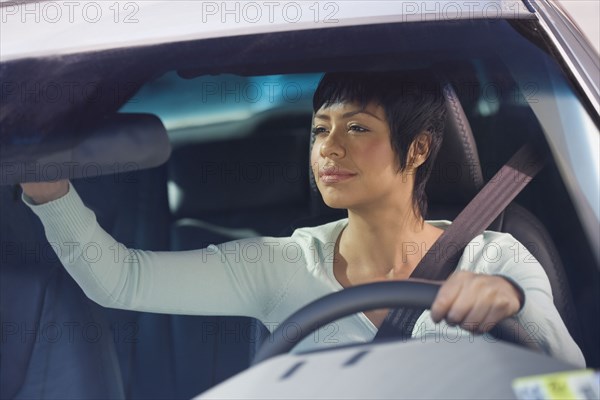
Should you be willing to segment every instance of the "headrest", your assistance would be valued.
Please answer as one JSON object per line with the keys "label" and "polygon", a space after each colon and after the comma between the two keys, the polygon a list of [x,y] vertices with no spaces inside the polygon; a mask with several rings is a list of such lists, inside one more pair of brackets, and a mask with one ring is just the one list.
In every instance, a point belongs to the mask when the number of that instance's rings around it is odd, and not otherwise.
{"label": "headrest", "polygon": [[[25,182],[50,181],[62,179],[88,178],[109,174],[129,172],[156,167],[167,161],[171,150],[170,143],[164,127],[160,119],[152,114],[115,114],[85,132],[74,132],[68,137],[74,139],[57,150],[47,150],[48,144],[41,143],[37,144],[3,146],[0,156],[0,185],[9,185]],[[83,138],[78,143],[76,138]]]}
{"label": "headrest", "polygon": [[429,204],[465,205],[471,200],[484,184],[483,176],[477,149],[471,128],[460,102],[451,84],[445,84],[444,92],[447,108],[447,117],[443,141],[426,188]]}
{"label": "headrest", "polygon": [[201,217],[207,213],[224,212],[243,209],[248,210],[284,205],[305,204],[308,198],[308,173],[306,169],[308,163],[307,154],[297,150],[308,147],[309,135],[309,125],[301,132],[287,131],[283,128],[278,135],[260,136],[253,135],[246,138],[209,142],[183,146],[174,150],[169,165],[169,201],[171,210],[176,218],[189,217]]}

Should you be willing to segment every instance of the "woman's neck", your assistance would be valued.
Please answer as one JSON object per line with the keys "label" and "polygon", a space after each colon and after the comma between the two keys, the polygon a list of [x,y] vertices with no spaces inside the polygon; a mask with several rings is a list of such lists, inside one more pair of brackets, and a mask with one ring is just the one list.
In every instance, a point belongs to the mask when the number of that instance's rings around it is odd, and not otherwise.
{"label": "woman's neck", "polygon": [[349,221],[347,227],[340,236],[336,253],[340,258],[341,264],[337,267],[344,270],[349,282],[353,284],[363,283],[372,280],[395,279],[403,279],[408,278],[420,260],[443,231],[424,222],[422,218],[415,215],[410,206],[403,209],[373,209],[369,212],[360,212],[349,210]]}

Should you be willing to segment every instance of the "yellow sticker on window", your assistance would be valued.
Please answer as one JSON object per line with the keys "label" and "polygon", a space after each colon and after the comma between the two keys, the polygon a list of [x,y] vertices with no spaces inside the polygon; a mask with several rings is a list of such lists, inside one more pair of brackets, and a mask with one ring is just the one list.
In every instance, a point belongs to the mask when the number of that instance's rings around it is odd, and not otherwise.
{"label": "yellow sticker on window", "polygon": [[512,384],[513,390],[516,396],[520,400],[565,400],[569,399],[584,400],[596,400],[600,399],[600,373],[591,369],[587,369],[549,374],[524,377],[515,379]]}

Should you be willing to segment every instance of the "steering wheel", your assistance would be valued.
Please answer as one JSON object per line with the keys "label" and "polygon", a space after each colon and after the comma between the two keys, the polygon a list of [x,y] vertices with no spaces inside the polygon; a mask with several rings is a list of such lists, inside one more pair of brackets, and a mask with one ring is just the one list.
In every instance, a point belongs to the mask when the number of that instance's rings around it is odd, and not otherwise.
{"label": "steering wheel", "polygon": [[[290,316],[266,339],[253,360],[254,365],[277,355],[289,352],[298,343],[320,327],[343,317],[356,313],[375,309],[405,307],[430,308],[436,296],[441,284],[418,281],[403,281],[380,282],[354,286],[325,296],[305,306]],[[497,323],[490,333],[501,340],[521,345],[537,351],[541,351],[541,346],[518,324],[511,317]],[[283,333],[292,326],[300,333],[293,338],[288,337]]]}

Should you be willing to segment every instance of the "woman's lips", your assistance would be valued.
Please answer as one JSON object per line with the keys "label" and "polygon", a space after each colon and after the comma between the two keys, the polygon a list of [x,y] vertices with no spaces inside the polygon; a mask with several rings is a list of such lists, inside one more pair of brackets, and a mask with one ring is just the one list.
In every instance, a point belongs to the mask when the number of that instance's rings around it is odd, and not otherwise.
{"label": "woman's lips", "polygon": [[321,181],[326,184],[330,184],[342,182],[354,177],[354,175],[336,174],[329,174],[325,175],[321,175]]}
{"label": "woman's lips", "polygon": [[319,177],[322,182],[326,184],[330,184],[342,182],[352,178],[357,175],[350,171],[342,170],[338,168],[327,169],[323,170],[319,173]]}

